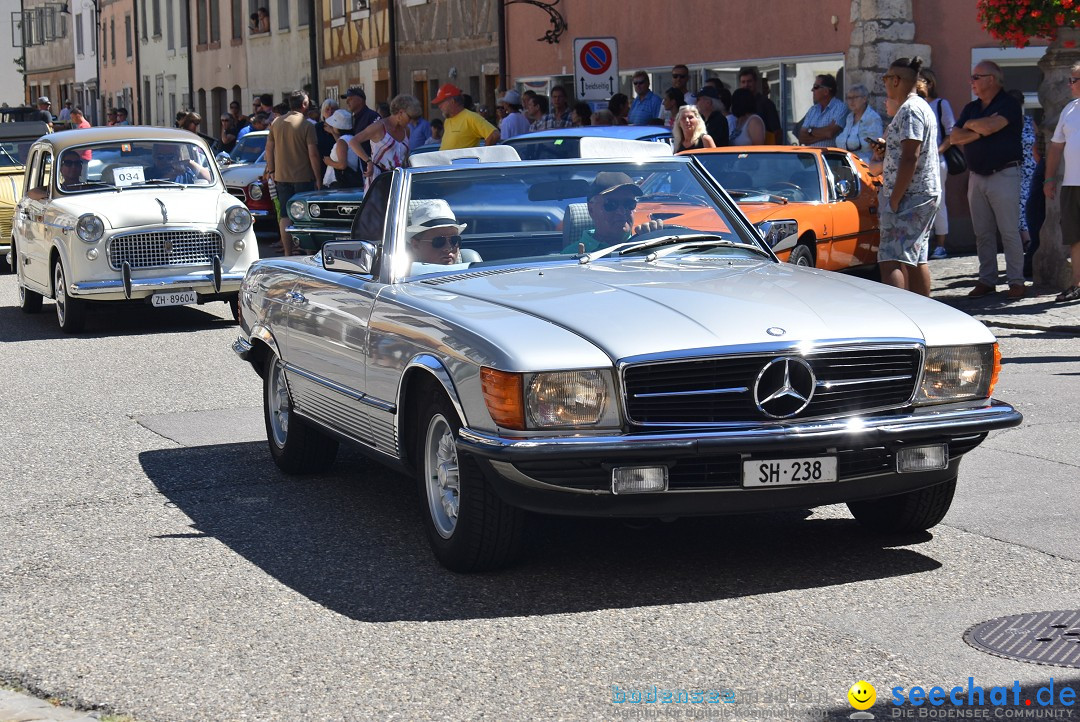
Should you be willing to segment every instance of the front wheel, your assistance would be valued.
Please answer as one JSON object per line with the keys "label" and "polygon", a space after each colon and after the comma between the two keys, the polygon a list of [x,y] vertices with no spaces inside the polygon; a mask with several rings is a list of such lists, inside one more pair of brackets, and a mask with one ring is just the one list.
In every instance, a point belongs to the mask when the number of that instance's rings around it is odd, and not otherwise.
{"label": "front wheel", "polygon": [[807,267],[814,267],[814,261],[813,254],[807,246],[799,244],[795,246],[791,251],[788,261],[792,265]]}
{"label": "front wheel", "polygon": [[847,503],[848,509],[858,522],[877,532],[892,534],[924,531],[938,524],[945,516],[951,505],[956,486],[956,477],[933,486],[898,495],[883,498]]}
{"label": "front wheel", "polygon": [[525,521],[523,512],[504,503],[491,488],[472,456],[458,452],[456,440],[461,425],[455,409],[440,390],[421,411],[415,463],[425,529],[434,554],[443,566],[455,572],[485,571],[502,567],[514,560],[520,550]]}
{"label": "front wheel", "polygon": [[337,440],[303,421],[292,413],[292,403],[285,376],[285,364],[272,352],[268,357],[264,374],[264,418],[270,452],[275,464],[283,471],[290,474],[319,473],[327,470],[335,460],[339,445]]}
{"label": "front wheel", "polygon": [[54,298],[58,322],[62,332],[70,334],[77,333],[82,330],[85,325],[86,304],[84,300],[69,296],[64,268],[61,260],[57,259],[53,266]]}

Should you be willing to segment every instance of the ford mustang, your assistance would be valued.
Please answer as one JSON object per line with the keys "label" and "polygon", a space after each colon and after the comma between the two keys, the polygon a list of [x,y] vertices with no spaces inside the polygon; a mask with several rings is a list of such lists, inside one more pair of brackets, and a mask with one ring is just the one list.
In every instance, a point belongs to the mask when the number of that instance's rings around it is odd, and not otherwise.
{"label": "ford mustang", "polygon": [[398,169],[380,176],[367,193],[346,240],[330,241],[314,257],[263,259],[251,266],[240,292],[240,334],[233,349],[260,374],[270,457],[289,474],[326,470],[343,440],[413,477],[419,489],[426,535],[439,562],[461,572],[495,568],[514,559],[531,513],[633,518],[732,513],[846,503],[857,521],[887,534],[928,529],[943,519],[954,495],[961,459],[993,430],[1021,423],[1021,414],[992,395],[1001,364],[996,340],[986,327],[959,311],[926,298],[864,279],[782,263],[729,196],[691,157],[475,163]]}

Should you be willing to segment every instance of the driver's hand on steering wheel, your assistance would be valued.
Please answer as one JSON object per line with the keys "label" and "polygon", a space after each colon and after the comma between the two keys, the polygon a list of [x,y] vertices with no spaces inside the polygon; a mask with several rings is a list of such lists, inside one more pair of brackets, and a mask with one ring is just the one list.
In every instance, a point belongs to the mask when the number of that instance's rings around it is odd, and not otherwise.
{"label": "driver's hand on steering wheel", "polygon": [[661,229],[665,226],[662,220],[655,219],[633,227],[632,235],[635,235]]}

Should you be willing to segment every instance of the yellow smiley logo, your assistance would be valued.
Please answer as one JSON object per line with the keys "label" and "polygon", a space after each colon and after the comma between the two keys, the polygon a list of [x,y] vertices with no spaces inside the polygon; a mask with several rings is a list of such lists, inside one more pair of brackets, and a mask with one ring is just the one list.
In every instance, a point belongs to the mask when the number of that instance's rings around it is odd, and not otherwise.
{"label": "yellow smiley logo", "polygon": [[874,687],[866,681],[860,680],[851,686],[848,691],[848,700],[852,707],[857,710],[865,710],[873,706],[876,700],[876,691]]}

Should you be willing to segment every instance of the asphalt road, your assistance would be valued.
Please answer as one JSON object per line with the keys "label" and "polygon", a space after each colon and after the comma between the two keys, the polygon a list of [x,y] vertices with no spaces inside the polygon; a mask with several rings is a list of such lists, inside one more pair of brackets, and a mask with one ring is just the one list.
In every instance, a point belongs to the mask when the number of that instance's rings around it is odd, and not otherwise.
{"label": "asphalt road", "polygon": [[[86,335],[70,339],[58,331],[50,302],[40,316],[24,316],[16,307],[14,278],[0,276],[0,355],[4,460],[0,470],[0,679],[82,708],[127,713],[141,721],[244,720],[481,719],[497,720],[686,718],[755,719],[848,719],[847,687],[863,678],[878,688],[877,719],[893,716],[885,706],[892,686],[1020,685],[1026,699],[1047,683],[1080,689],[1080,670],[1024,664],[985,654],[964,644],[962,633],[981,620],[1024,612],[1080,608],[1080,466],[1076,452],[1080,414],[1080,351],[1075,337],[1017,330],[1000,333],[1006,360],[997,395],[1014,403],[1027,415],[1023,427],[995,434],[963,462],[957,499],[944,523],[922,537],[888,544],[863,532],[840,506],[799,513],[679,521],[638,529],[599,520],[545,520],[535,528],[524,562],[500,574],[461,576],[441,570],[425,547],[412,482],[347,451],[328,475],[294,479],[277,472],[264,445],[259,378],[228,349],[236,332],[222,303],[200,308],[107,310],[90,318]],[[655,686],[661,689],[733,689],[733,704],[617,704],[612,697]]]}

